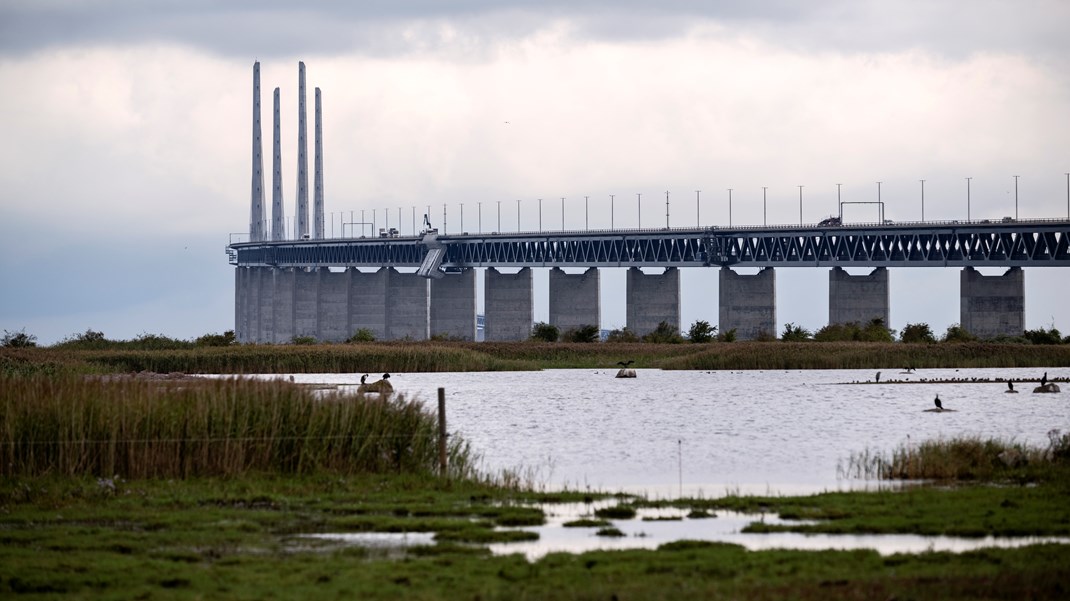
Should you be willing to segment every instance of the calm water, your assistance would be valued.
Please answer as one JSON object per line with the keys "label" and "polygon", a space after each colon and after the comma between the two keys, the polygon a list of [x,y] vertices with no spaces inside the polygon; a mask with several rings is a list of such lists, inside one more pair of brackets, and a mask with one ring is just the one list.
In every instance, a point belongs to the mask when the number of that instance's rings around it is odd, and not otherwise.
{"label": "calm water", "polygon": [[[664,497],[681,494],[695,496],[721,496],[727,492],[797,494],[874,485],[870,482],[839,479],[837,468],[853,453],[868,449],[889,451],[902,444],[961,435],[995,436],[1045,446],[1049,429],[1070,430],[1070,393],[1032,394],[1033,385],[1018,384],[1019,394],[1005,394],[1006,384],[872,384],[876,370],[772,371],[727,372],[638,370],[636,379],[615,379],[615,370],[550,370],[538,372],[439,373],[392,373],[395,390],[421,399],[434,409],[438,386],[446,389],[449,432],[463,436],[483,458],[485,470],[517,469],[545,487],[635,492]],[[1043,369],[932,369],[908,375],[883,369],[882,379],[993,378],[1039,379]],[[360,374],[294,374],[297,382],[357,385]],[[937,393],[950,413],[928,413]],[[1070,377],[1070,369],[1047,369],[1049,377]]]}

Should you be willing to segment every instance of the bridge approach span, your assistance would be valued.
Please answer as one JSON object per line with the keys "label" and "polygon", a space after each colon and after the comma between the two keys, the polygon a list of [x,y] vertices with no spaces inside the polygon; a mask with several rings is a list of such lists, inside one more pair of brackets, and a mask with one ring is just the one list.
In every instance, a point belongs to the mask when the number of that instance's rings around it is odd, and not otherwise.
{"label": "bridge approach span", "polygon": [[[722,227],[622,230],[560,231],[475,234],[440,234],[436,240],[445,250],[441,266],[447,272],[476,267],[965,267],[1070,267],[1070,220],[1046,219],[1008,222],[937,222],[830,226]],[[387,238],[362,238],[245,242],[231,244],[228,248],[232,265],[250,267],[314,268],[319,267],[419,267],[429,249],[420,236]]]}

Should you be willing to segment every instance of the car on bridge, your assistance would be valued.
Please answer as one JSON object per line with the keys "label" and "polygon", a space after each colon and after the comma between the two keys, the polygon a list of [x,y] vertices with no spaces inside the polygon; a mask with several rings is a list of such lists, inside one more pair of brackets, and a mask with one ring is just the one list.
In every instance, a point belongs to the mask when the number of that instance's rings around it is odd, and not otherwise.
{"label": "car on bridge", "polygon": [[841,226],[841,218],[833,216],[822,220],[818,223],[818,227],[826,227]]}

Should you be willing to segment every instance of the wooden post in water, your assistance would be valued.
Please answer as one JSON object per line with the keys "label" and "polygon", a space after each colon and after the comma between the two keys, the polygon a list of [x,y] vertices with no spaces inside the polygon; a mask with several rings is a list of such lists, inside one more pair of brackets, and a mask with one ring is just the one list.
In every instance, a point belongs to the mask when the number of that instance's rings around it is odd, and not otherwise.
{"label": "wooden post in water", "polygon": [[445,389],[440,387],[437,392],[438,400],[438,417],[439,435],[438,439],[439,461],[440,472],[442,476],[447,476],[447,439],[446,412]]}

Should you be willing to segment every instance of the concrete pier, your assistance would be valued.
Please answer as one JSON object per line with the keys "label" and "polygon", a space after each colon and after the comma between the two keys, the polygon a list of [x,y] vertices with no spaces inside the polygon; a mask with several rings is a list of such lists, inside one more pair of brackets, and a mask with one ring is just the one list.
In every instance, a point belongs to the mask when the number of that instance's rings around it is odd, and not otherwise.
{"label": "concrete pier", "polygon": [[838,266],[829,271],[829,324],[838,324],[855,323],[864,326],[874,319],[881,319],[886,327],[890,324],[889,273],[886,267],[877,267],[868,275],[851,275]]}
{"label": "concrete pier", "polygon": [[317,299],[318,307],[318,316],[316,338],[321,341],[330,341],[334,342],[347,340],[354,332],[350,330],[348,321],[349,285],[352,271],[332,272],[327,269],[320,269],[316,272],[319,278]]}
{"label": "concrete pier", "polygon": [[295,337],[311,337],[319,340],[318,330],[319,316],[320,275],[319,270],[312,270],[296,269],[294,272],[293,329]]}
{"label": "concrete pier", "polygon": [[462,340],[473,341],[476,337],[476,287],[475,270],[469,269],[459,273],[448,273],[443,277],[430,280],[430,335]]}
{"label": "concrete pier", "polygon": [[984,276],[971,267],[964,267],[960,275],[960,324],[965,330],[982,339],[1000,336],[1019,336],[1023,334],[1025,321],[1024,298],[1024,271],[1019,267],[1011,267],[1004,275]]}
{"label": "concrete pier", "polygon": [[530,337],[534,318],[532,288],[533,278],[531,268],[524,268],[515,274],[503,274],[492,268],[487,268],[485,274],[484,292],[485,296],[485,341],[496,341],[525,340]]}
{"label": "concrete pier", "polygon": [[663,274],[644,274],[639,268],[633,267],[627,271],[626,292],[626,324],[628,329],[641,337],[655,330],[660,322],[664,321],[680,329],[680,274],[677,268],[666,268]]}
{"label": "concrete pier", "polygon": [[719,332],[724,333],[735,329],[737,338],[741,340],[755,339],[764,336],[777,336],[775,293],[776,292],[774,268],[763,268],[759,273],[752,275],[740,275],[725,266],[719,270]]}
{"label": "concrete pier", "polygon": [[590,267],[582,274],[569,274],[560,268],[552,268],[549,273],[549,323],[559,328],[561,332],[587,325],[600,327],[600,306],[599,269]]}
{"label": "concrete pier", "polygon": [[413,273],[401,273],[393,268],[387,268],[387,284],[386,307],[387,311],[386,330],[386,339],[395,340],[399,339],[428,340],[428,280]]}
{"label": "concrete pier", "polygon": [[368,329],[377,340],[387,339],[387,286],[388,268],[381,268],[374,272],[362,272],[351,267],[348,271],[350,276],[349,280],[348,309],[349,335],[360,329]]}

